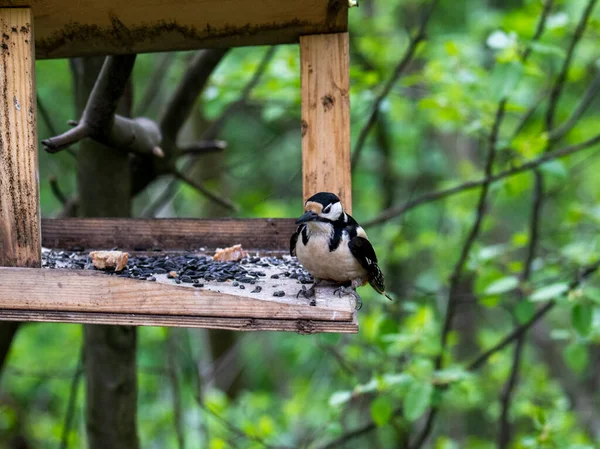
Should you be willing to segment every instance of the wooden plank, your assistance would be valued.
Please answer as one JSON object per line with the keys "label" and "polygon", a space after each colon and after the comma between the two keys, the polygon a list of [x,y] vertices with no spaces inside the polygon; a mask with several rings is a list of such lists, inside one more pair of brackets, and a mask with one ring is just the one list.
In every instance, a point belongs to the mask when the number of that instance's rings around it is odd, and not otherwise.
{"label": "wooden plank", "polygon": [[336,321],[351,321],[353,312],[349,305],[340,302],[326,303],[317,299],[318,306],[309,306],[306,302],[291,296],[266,300],[242,295],[241,290],[237,295],[205,289],[121,278],[91,271],[83,270],[8,268],[0,268],[0,309],[21,310],[124,313],[170,315],[188,315],[241,318],[323,320]]}
{"label": "wooden plank", "polygon": [[276,320],[245,318],[230,318],[191,316],[178,316],[147,314],[90,313],[26,310],[0,310],[0,321],[18,321],[68,323],[97,324],[112,324],[138,326],[160,326],[198,328],[221,329],[240,331],[278,331],[295,332],[301,334],[326,333],[358,333],[358,324],[355,312],[352,321],[345,322],[333,321],[305,320]]}
{"label": "wooden plank", "polygon": [[34,68],[32,14],[29,8],[0,8],[0,191],[0,266],[14,266],[39,267],[41,262],[41,249],[36,122],[35,72]]}
{"label": "wooden plank", "polygon": [[42,219],[42,243],[44,247],[59,249],[83,248],[88,249],[109,249],[115,247],[128,250],[197,250],[203,247],[209,249],[220,247],[227,247],[239,243],[245,248],[251,250],[289,251],[289,240],[296,228],[293,219],[220,219],[208,220],[186,219],[168,219],[86,218],[68,218],[64,219]]}
{"label": "wooden plank", "polygon": [[118,0],[0,0],[0,6],[32,6],[36,28],[36,55],[38,59],[96,55],[196,49],[200,48],[276,44],[297,42],[300,35],[347,31],[347,2],[338,0],[226,0],[129,0],[125,2]]}
{"label": "wooden plank", "polygon": [[333,192],[339,196],[346,211],[350,213],[352,209],[351,194],[350,139],[349,57],[348,33],[302,36],[300,40],[301,60],[302,116],[302,148],[303,192],[304,200],[316,193],[322,191]]}

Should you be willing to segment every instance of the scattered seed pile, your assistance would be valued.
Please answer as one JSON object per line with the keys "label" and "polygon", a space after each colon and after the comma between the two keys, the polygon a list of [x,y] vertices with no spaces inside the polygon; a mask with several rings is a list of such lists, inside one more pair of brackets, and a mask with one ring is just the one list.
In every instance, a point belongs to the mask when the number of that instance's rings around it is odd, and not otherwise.
{"label": "scattered seed pile", "polygon": [[[151,256],[137,255],[130,256],[127,264],[123,270],[117,273],[112,270],[96,270],[86,252],[55,251],[44,249],[42,256],[42,268],[56,268],[79,269],[101,271],[109,275],[140,280],[155,281],[159,275],[164,275],[177,284],[191,284],[195,287],[204,287],[204,282],[226,282],[233,287],[237,287],[243,290],[247,288],[252,289],[251,293],[259,293],[262,287],[256,283],[266,277],[265,268],[277,268],[278,273],[269,275],[270,280],[282,278],[295,279],[301,284],[308,284],[313,282],[311,275],[303,269],[295,258],[287,257],[247,257],[237,262],[218,262],[207,256],[190,254],[182,255],[161,255]],[[285,297],[285,291],[275,291],[272,296]]]}

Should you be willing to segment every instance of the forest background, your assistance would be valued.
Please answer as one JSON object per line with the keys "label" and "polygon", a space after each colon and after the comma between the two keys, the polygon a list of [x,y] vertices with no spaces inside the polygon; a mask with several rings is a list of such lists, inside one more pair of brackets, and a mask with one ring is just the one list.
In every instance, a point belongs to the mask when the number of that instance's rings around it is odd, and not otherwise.
{"label": "forest background", "polygon": [[[86,390],[85,359],[89,352],[82,325],[26,324],[16,332],[1,332],[3,352],[10,348],[0,372],[0,449],[102,447],[102,425],[114,414],[123,425],[110,436],[130,448],[433,448],[437,449],[540,448],[600,449],[600,285],[593,277],[599,266],[600,186],[600,101],[600,12],[595,0],[433,0],[372,0],[349,10],[353,162],[353,216],[367,228],[395,301],[391,303],[364,287],[358,335],[302,335],[279,333],[231,333],[186,329],[144,328],[125,336],[124,357],[98,369],[118,378],[122,366],[132,366],[133,387],[112,407],[99,408]],[[127,167],[127,157],[100,152],[90,141],[82,141],[70,152],[48,153],[39,147],[42,216],[130,215],[136,217],[295,217],[302,213],[299,48],[292,46],[138,55],[121,108],[135,115],[163,118],[180,91],[196,100],[174,128],[179,152],[171,165],[134,192],[119,184],[90,186],[81,179],[98,168],[108,155],[108,168]],[[77,120],[104,59],[37,61],[39,141],[66,131],[67,120]],[[207,189],[220,199],[206,197]]]}

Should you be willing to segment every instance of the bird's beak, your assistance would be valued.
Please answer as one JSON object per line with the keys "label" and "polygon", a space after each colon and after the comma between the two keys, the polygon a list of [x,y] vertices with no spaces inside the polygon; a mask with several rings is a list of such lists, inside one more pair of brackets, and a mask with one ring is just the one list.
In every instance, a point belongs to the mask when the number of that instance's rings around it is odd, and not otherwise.
{"label": "bird's beak", "polygon": [[296,220],[296,224],[300,224],[315,220],[319,217],[318,216],[315,212],[311,211],[306,211],[301,217]]}

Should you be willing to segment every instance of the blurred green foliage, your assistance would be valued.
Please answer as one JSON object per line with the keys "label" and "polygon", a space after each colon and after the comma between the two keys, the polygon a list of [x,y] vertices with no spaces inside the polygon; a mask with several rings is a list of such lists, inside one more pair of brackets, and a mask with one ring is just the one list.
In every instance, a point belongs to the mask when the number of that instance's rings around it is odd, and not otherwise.
{"label": "blurred green foliage", "polygon": [[[211,361],[204,330],[173,330],[186,446],[214,449],[274,447],[316,448],[372,420],[377,428],[338,447],[355,448],[401,447],[415,436],[430,405],[442,406],[431,438],[424,447],[439,449],[486,449],[495,447],[501,408],[500,395],[512,367],[512,346],[494,354],[479,371],[467,371],[467,364],[518,325],[530,319],[538,306],[554,299],[558,305],[530,335],[524,348],[518,385],[508,413],[514,428],[513,448],[600,449],[600,289],[590,280],[574,291],[567,291],[580,266],[597,260],[600,216],[600,159],[594,149],[543,165],[547,198],[543,209],[541,242],[524,302],[514,300],[528,240],[533,178],[528,172],[493,184],[482,233],[468,259],[468,270],[442,371],[434,369],[447,299],[448,280],[473,220],[478,192],[470,191],[416,208],[368,231],[396,300],[393,304],[365,287],[359,335],[311,335],[252,333],[240,335],[243,392],[233,399],[210,386]],[[548,93],[567,53],[568,44],[587,0],[556,1],[545,30],[525,65],[519,56],[531,40],[543,6],[540,0],[511,1],[444,0],[438,5],[413,63],[385,100],[353,178],[353,214],[360,223],[374,217],[389,205],[399,205],[419,195],[480,177],[498,101],[508,95],[506,115],[500,131],[496,172],[543,154],[549,138],[543,123]],[[240,207],[240,217],[295,217],[301,212],[299,52],[297,46],[281,46],[246,106],[233,115],[220,136],[229,146],[213,164],[207,186],[226,192]],[[0,385],[0,448],[8,448],[11,436],[22,433],[38,448],[57,448],[62,434],[72,378],[78,364],[82,330],[76,325],[30,324],[18,334]],[[372,0],[350,10],[352,136],[355,141],[382,85],[399,61],[426,3],[419,0]],[[143,448],[177,448],[165,328],[141,328],[139,348],[139,425]],[[184,129],[180,140],[190,142],[241,93],[267,48],[238,48],[231,51],[214,74],[197,107],[197,114]],[[599,71],[600,8],[596,8],[572,61],[556,113],[556,123],[566,121]],[[59,132],[74,115],[71,76],[67,60],[37,62],[38,95]],[[39,150],[42,215],[55,216],[62,207],[51,191],[47,180],[54,175],[67,196],[76,195],[75,159],[65,152],[52,156]],[[193,189],[182,185],[160,216],[207,217],[207,204]],[[171,66],[146,115],[157,118],[185,69],[191,53],[179,53]],[[582,119],[554,147],[580,142],[599,133],[600,103],[595,99]],[[134,100],[139,103],[161,56],[139,55],[134,72]],[[85,446],[84,385],[80,385],[69,447]],[[134,210],[137,215],[161,193],[167,180],[159,180],[136,198]],[[539,102],[529,121],[515,134],[525,112]],[[40,119],[39,139],[52,135],[49,125]],[[447,385],[443,394],[435,385]]]}

